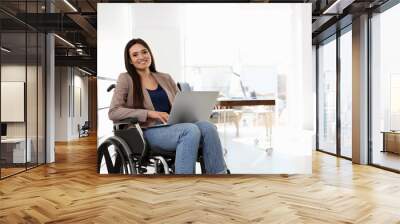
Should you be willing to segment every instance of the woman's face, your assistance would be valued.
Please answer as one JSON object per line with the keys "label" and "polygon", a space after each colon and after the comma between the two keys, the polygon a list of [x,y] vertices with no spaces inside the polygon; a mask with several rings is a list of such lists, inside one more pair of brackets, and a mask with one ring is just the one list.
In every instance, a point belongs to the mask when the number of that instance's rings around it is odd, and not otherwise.
{"label": "woman's face", "polygon": [[149,50],[142,45],[137,43],[137,44],[132,45],[130,49],[129,48],[129,53],[132,65],[138,70],[145,70],[150,67],[152,61],[151,60],[151,56]]}

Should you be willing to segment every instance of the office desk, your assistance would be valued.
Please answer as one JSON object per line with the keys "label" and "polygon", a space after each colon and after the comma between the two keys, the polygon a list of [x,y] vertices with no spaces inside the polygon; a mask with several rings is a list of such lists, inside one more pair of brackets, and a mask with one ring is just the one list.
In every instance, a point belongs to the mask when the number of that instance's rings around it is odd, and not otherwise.
{"label": "office desk", "polygon": [[[237,106],[275,106],[276,102],[275,99],[255,98],[220,98],[218,99],[217,100],[217,111],[221,111],[223,115],[224,125],[224,144],[226,147],[226,138],[225,134],[226,130],[225,131],[226,126],[225,126],[227,118],[227,113],[233,109],[230,108]],[[274,111],[273,107],[271,111],[272,114],[270,115],[268,120],[268,124],[266,124],[266,132],[267,136],[266,136],[269,141],[269,145],[266,149],[266,151],[271,150],[272,148],[272,115]],[[261,113],[266,113],[266,111],[265,111]],[[257,113],[257,111],[254,112]]]}
{"label": "office desk", "polygon": [[381,132],[383,135],[383,151],[381,152],[390,152],[398,154],[400,154],[400,132],[398,131],[385,131]]}
{"label": "office desk", "polygon": [[223,98],[219,98],[217,101],[217,105],[222,107],[226,107],[241,106],[275,106],[275,100],[273,99],[260,99],[254,98],[256,99],[251,98],[239,99]]}
{"label": "office desk", "polygon": [[[18,164],[28,162],[32,161],[31,160],[31,145],[32,143],[30,138],[27,138],[26,142],[25,143],[25,138],[8,138],[4,139],[1,139],[1,154],[2,160],[5,160],[5,163],[10,164]],[[25,152],[25,145],[27,145],[26,150]]]}

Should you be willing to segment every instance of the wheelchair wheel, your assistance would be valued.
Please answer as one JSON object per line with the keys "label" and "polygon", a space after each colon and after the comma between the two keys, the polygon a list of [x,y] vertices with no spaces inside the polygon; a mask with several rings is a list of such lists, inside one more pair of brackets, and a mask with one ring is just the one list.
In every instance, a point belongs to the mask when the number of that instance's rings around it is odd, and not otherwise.
{"label": "wheelchair wheel", "polygon": [[156,160],[154,163],[155,169],[155,174],[165,174],[165,170],[161,161],[160,160]]}
{"label": "wheelchair wheel", "polygon": [[170,163],[169,165],[168,162],[164,157],[160,156],[156,156],[152,159],[154,159],[154,166],[155,174],[167,174],[165,175],[173,174],[174,172],[173,166],[172,168]]}
{"label": "wheelchair wheel", "polygon": [[112,136],[104,141],[99,147],[98,150],[97,172],[103,174],[117,174],[115,173],[124,174],[136,174],[137,172],[136,161],[128,146],[124,140],[116,136]]}

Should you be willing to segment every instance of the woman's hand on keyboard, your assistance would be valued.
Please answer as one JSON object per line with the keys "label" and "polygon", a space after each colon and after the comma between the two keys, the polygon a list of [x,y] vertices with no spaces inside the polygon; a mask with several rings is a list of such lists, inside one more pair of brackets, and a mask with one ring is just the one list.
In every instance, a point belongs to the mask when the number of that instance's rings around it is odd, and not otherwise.
{"label": "woman's hand on keyboard", "polygon": [[158,119],[159,120],[163,123],[167,123],[169,116],[169,114],[165,112],[153,111],[149,111],[147,116],[150,118],[154,119]]}

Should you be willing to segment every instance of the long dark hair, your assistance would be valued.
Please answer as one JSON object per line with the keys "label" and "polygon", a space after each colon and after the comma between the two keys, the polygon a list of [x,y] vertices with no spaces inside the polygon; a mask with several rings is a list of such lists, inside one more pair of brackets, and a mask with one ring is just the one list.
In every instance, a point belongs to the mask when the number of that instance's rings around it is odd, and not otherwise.
{"label": "long dark hair", "polygon": [[157,72],[156,69],[154,60],[153,55],[149,46],[145,41],[139,38],[135,39],[133,39],[129,41],[126,45],[124,52],[125,63],[125,67],[127,71],[131,77],[133,81],[134,101],[134,107],[137,108],[144,108],[143,104],[144,98],[142,90],[142,88],[140,76],[137,72],[135,67],[131,64],[131,58],[130,60],[129,50],[133,45],[138,44],[142,45],[143,46],[149,51],[151,58],[151,63],[149,68],[151,72]]}

